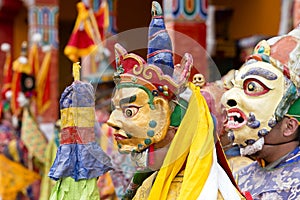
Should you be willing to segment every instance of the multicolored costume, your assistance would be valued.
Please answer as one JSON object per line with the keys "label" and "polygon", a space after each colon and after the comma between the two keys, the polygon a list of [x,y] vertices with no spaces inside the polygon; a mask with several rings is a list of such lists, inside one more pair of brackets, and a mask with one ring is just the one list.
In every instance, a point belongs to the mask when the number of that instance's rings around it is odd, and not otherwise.
{"label": "multicolored costume", "polygon": [[[60,102],[61,116],[61,134],[60,143],[55,160],[49,172],[49,177],[57,181],[55,186],[52,191],[50,199],[99,199],[99,192],[97,186],[97,178],[112,169],[110,159],[103,151],[95,140],[94,125],[95,127],[95,110],[94,87],[89,83],[82,82],[76,77],[75,81],[65,89],[61,96]],[[80,67],[76,62],[73,68]],[[74,72],[74,77],[78,76]]]}
{"label": "multicolored costume", "polygon": [[[233,87],[223,95],[222,102],[227,111],[227,119],[226,128],[232,141],[240,146],[241,155],[249,155],[257,157],[257,161],[244,168],[236,174],[237,181],[242,191],[249,191],[254,199],[294,199],[299,198],[299,177],[300,173],[299,160],[299,129],[300,113],[300,67],[299,63],[300,45],[300,29],[296,28],[287,34],[259,42],[256,46],[253,54],[249,56],[245,63],[236,74]],[[265,157],[275,153],[270,150],[270,148],[276,149],[281,145],[286,145],[281,149],[292,149],[277,158],[267,162]],[[287,134],[282,125],[283,120],[293,118],[294,122],[295,131],[291,131]]]}
{"label": "multicolored costume", "polygon": [[[215,148],[213,131],[214,127],[211,115],[205,100],[201,94],[199,88],[188,82],[193,60],[191,55],[187,53],[182,57],[181,64],[173,65],[173,54],[171,40],[165,27],[162,10],[159,4],[155,0],[152,4],[152,20],[150,24],[147,61],[135,54],[129,53],[119,44],[115,45],[117,71],[114,76],[116,87],[112,98],[113,110],[107,123],[116,129],[114,135],[120,152],[130,154],[138,169],[135,174],[124,198],[129,199],[206,199],[217,199],[218,195],[226,199],[239,199],[243,198],[239,193],[233,181],[219,164],[218,159],[223,158],[223,164],[227,165],[223,152]],[[221,153],[218,157],[216,152]]]}
{"label": "multicolored costume", "polygon": [[244,168],[236,174],[239,186],[240,186],[241,190],[250,192],[254,199],[268,200],[271,199],[297,199],[300,194],[299,187],[300,189],[300,171],[299,167],[300,163],[300,147],[297,147],[296,149],[285,156],[281,159],[274,163],[263,168],[259,162],[255,162],[248,166]]}

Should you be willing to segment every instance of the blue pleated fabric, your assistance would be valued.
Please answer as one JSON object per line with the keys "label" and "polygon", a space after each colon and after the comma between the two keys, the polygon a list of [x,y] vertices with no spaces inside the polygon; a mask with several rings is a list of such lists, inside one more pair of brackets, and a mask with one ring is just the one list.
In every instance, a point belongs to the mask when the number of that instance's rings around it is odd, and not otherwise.
{"label": "blue pleated fabric", "polygon": [[84,179],[89,179],[98,177],[102,175],[108,171],[112,169],[111,159],[107,156],[96,142],[87,144],[67,144],[59,146],[55,160],[49,172],[48,176],[54,180],[58,180],[65,177],[72,177],[76,181]]}

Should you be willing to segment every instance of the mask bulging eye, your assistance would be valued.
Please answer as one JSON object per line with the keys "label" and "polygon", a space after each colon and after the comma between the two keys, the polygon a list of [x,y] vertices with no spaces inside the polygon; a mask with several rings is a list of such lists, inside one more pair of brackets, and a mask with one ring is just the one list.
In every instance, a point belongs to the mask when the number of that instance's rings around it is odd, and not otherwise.
{"label": "mask bulging eye", "polygon": [[258,80],[256,79],[250,78],[252,79],[246,79],[243,84],[243,88],[245,93],[250,96],[258,96],[267,93],[270,89],[265,85]]}
{"label": "mask bulging eye", "polygon": [[139,107],[133,106],[127,106],[129,107],[124,107],[123,109],[123,113],[126,118],[129,118],[135,116],[139,110]]}

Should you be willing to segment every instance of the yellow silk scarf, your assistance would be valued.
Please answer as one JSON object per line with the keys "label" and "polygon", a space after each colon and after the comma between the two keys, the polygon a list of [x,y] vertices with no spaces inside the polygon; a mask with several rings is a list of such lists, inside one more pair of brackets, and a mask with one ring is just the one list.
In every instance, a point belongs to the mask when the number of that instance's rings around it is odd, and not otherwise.
{"label": "yellow silk scarf", "polygon": [[170,146],[162,167],[159,171],[150,193],[148,200],[154,200],[158,199],[163,200],[167,198],[172,181],[182,168],[186,161],[186,165],[183,180],[178,199],[197,199],[204,185],[209,174],[212,163],[214,142],[213,135],[213,122],[208,107],[204,98],[200,92],[200,88],[195,86],[191,83],[189,83],[189,87],[192,91],[192,93],[186,113]]}

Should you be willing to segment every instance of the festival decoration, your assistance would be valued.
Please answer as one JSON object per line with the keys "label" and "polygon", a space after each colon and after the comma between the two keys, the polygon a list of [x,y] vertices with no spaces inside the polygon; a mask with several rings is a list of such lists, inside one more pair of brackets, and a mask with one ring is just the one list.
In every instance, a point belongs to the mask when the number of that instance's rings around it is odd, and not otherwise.
{"label": "festival decoration", "polygon": [[2,154],[0,154],[0,198],[3,200],[9,200],[14,199],[17,197],[17,193],[20,192],[25,189],[36,180],[40,179],[40,177],[36,172],[29,170],[17,162],[12,161],[7,158]]}
{"label": "festival decoration", "polygon": [[29,97],[32,96],[32,92],[35,87],[35,78],[31,75],[32,69],[28,62],[27,53],[27,42],[23,41],[25,42],[22,43],[21,54],[13,63],[13,71],[12,88],[11,107],[12,111],[15,116],[19,116],[21,114],[22,106],[23,106],[29,102],[26,100],[25,96]]}
{"label": "festival decoration", "polygon": [[78,4],[77,2],[77,7],[78,15],[76,20],[75,25],[69,40],[64,50],[65,55],[73,62],[78,62],[80,57],[88,55],[95,51],[97,49],[97,45],[100,45],[101,41],[101,37],[99,31],[94,14],[90,7],[83,2],[79,2]]}
{"label": "festival decoration", "polygon": [[79,63],[73,63],[73,72],[74,82],[63,91],[60,101],[61,117],[61,128],[60,145],[58,148],[57,155],[48,175],[51,178],[57,181],[51,195],[50,199],[61,199],[65,198],[72,199],[85,199],[99,199],[99,192],[97,186],[97,178],[112,169],[110,159],[103,151],[95,140],[94,126],[96,122],[95,117],[95,104],[94,89],[91,84],[80,81],[80,67]]}
{"label": "festival decoration", "polygon": [[51,85],[50,78],[51,78],[50,74],[51,66],[50,67],[51,61],[51,46],[47,45],[42,47],[42,49],[45,54],[44,57],[39,73],[37,77],[36,85],[37,95],[36,101],[37,103],[37,108],[38,114],[42,114],[48,109],[50,105],[51,89]]}
{"label": "festival decoration", "polygon": [[12,67],[12,61],[11,48],[9,44],[8,43],[4,43],[2,44],[1,45],[1,50],[5,52],[6,54],[5,63],[3,69],[3,85],[1,91],[2,98],[8,100],[11,98],[11,87],[13,74]]}
{"label": "festival decoration", "polygon": [[34,33],[32,37],[32,44],[29,50],[28,56],[28,60],[30,67],[31,65],[31,70],[30,74],[34,76],[35,77],[37,77],[39,73],[40,68],[39,59],[39,53],[38,44],[41,40],[42,38],[41,34],[37,33]]}
{"label": "festival decoration", "polygon": [[35,118],[29,110],[29,107],[24,107],[23,110],[22,122],[21,131],[21,138],[25,145],[28,150],[30,157],[34,157],[38,159],[39,162],[44,163],[45,161],[45,152],[47,145],[48,141],[43,133],[39,128],[39,126],[35,119]]}
{"label": "festival decoration", "polygon": [[105,40],[105,33],[109,26],[109,9],[107,0],[102,0],[99,7],[98,11],[95,14],[95,20],[96,20],[100,35],[101,35],[101,39],[102,41]]}

